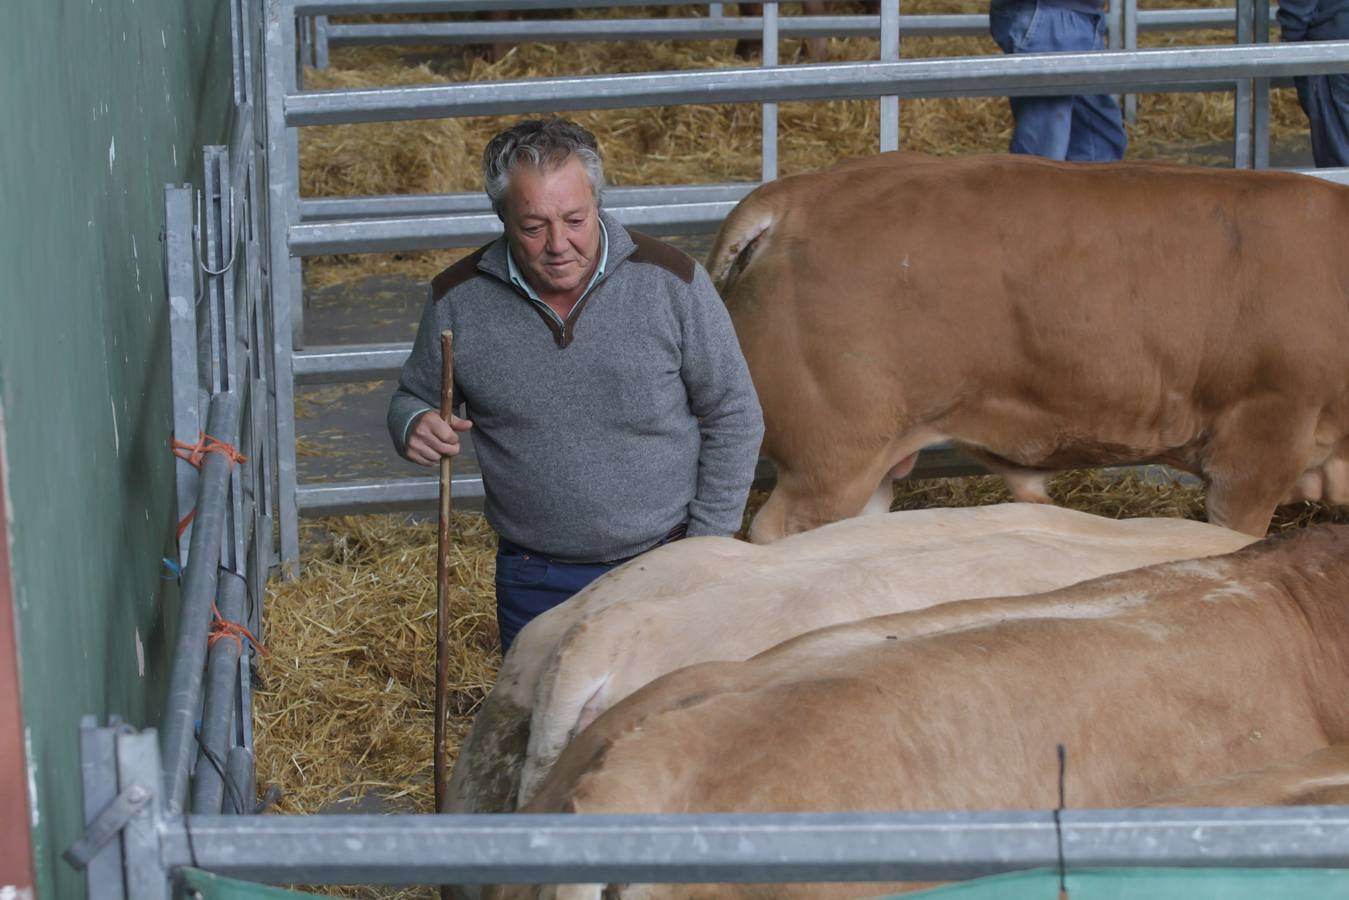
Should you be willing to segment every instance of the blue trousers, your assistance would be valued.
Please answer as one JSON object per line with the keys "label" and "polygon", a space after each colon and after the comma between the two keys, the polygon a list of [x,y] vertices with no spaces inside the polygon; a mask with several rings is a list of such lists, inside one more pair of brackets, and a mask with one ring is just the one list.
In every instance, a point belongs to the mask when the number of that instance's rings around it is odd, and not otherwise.
{"label": "blue trousers", "polygon": [[1315,76],[1296,76],[1294,80],[1300,104],[1308,117],[1314,163],[1316,167],[1349,167],[1349,74],[1335,73]]}
{"label": "blue trousers", "polygon": [[565,601],[614,567],[614,563],[570,563],[554,561],[501,539],[498,546],[495,578],[497,613],[503,655],[507,652],[519,631],[532,619]]}
{"label": "blue trousers", "polygon": [[[503,655],[507,652],[518,633],[532,619],[567,600],[601,576],[626,560],[597,563],[576,563],[559,561],[499,538],[495,578],[497,613]],[[649,549],[684,538],[687,525],[682,523],[673,528]]]}
{"label": "blue trousers", "polygon": [[[1008,98],[1016,122],[1009,148],[1012,153],[1032,154],[1056,160],[1109,161],[1123,159],[1127,141],[1119,106],[1108,94],[1094,95]],[[990,35],[1006,54],[1096,50],[1104,48],[1105,18],[1103,13],[1090,13],[1040,0],[993,0],[990,9]]]}

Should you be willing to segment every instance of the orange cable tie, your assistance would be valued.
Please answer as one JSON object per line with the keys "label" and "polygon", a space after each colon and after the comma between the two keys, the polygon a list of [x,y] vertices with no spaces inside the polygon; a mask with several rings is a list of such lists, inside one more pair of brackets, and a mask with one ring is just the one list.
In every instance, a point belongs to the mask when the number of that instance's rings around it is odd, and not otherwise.
{"label": "orange cable tie", "polygon": [[212,605],[213,619],[208,640],[208,650],[219,640],[226,637],[234,639],[238,647],[238,655],[243,656],[242,638],[247,638],[265,656],[269,655],[267,650],[251,633],[244,625],[224,619],[213,600]]}

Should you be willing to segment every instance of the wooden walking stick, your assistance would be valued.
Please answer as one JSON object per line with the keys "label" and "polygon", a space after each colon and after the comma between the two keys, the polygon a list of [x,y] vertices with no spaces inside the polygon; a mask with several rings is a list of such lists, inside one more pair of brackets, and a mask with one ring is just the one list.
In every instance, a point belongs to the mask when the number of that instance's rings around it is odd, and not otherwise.
{"label": "wooden walking stick", "polygon": [[[434,748],[434,792],[435,812],[439,813],[446,798],[448,783],[448,773],[445,761],[445,730],[448,701],[448,684],[450,537],[452,510],[452,458],[444,455],[440,463],[437,581],[437,619]],[[453,404],[453,371],[452,330],[441,331],[443,361],[440,406],[440,416],[448,424],[451,419]]]}

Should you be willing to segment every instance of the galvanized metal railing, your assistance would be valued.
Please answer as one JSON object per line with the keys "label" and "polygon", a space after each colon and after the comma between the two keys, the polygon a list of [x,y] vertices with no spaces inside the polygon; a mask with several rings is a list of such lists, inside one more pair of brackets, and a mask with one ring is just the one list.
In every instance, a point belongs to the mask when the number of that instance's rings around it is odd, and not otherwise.
{"label": "galvanized metal railing", "polygon": [[[887,97],[880,135],[883,148],[898,145],[897,106],[899,97],[1024,95],[1087,92],[1237,90],[1238,138],[1233,157],[1238,165],[1267,162],[1267,115],[1255,109],[1270,78],[1349,69],[1349,47],[1341,43],[1204,47],[1124,52],[898,60],[899,0],[885,0],[879,19],[897,40],[884,42],[882,61],[774,67],[777,20],[770,3],[762,20],[766,67],[708,71],[591,76],[334,91],[300,91],[295,78],[297,21],[310,16],[364,12],[460,12],[484,8],[482,0],[271,0],[268,7],[268,113],[275,217],[271,237],[272,258],[293,265],[303,256],[477,245],[500,234],[500,224],[483,201],[469,195],[324,199],[299,199],[293,135],[299,127],[426,118],[703,103]],[[393,376],[406,356],[407,344],[295,349],[303,346],[298,288],[278,280],[274,285],[278,330],[276,348],[281,558],[288,568],[296,565],[299,516],[422,505],[435,499],[434,479],[373,480],[330,484],[299,484],[294,466],[294,417],[287,415],[296,382]],[[624,223],[666,234],[712,232],[754,183],[634,189],[610,193],[606,207]],[[1129,13],[1117,33],[1143,28],[1203,26],[1232,22],[1230,10]],[[1269,20],[1266,0],[1250,0],[1238,6],[1239,39],[1254,39],[1253,22]],[[776,174],[776,145],[770,105],[764,132],[763,178]],[[481,482],[469,474],[456,484],[456,496],[481,497]],[[549,8],[550,0],[502,0],[494,9]],[[586,0],[581,6],[631,5]],[[1344,173],[1316,172],[1340,180]],[[952,469],[949,451],[942,467]]]}

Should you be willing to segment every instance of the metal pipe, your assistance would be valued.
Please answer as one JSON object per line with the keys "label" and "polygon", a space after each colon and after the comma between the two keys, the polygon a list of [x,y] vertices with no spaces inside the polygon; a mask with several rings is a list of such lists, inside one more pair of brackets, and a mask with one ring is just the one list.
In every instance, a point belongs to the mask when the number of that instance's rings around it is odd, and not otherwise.
{"label": "metal pipe", "polygon": [[347,345],[310,348],[295,355],[294,377],[297,384],[344,383],[397,377],[410,352],[410,343],[387,343],[389,344]]}
{"label": "metal pipe", "polygon": [[[171,815],[182,811],[187,797],[188,771],[193,756],[194,726],[201,706],[202,673],[206,655],[206,641],[211,619],[211,604],[215,598],[232,462],[219,453],[207,453],[203,461],[188,565],[182,579],[180,613],[161,736],[161,751],[164,763],[166,808]],[[237,396],[225,392],[212,398],[208,420],[208,434],[231,445],[237,440],[239,408]]]}
{"label": "metal pipe", "polygon": [[665,105],[873,97],[891,93],[904,97],[1035,95],[1130,90],[1143,92],[1174,88],[1195,82],[1228,81],[1249,77],[1328,73],[1349,68],[1349,42],[1330,41],[1260,46],[1218,46],[1111,53],[1060,53],[804,65],[771,70],[757,68],[567,77],[496,82],[294,93],[284,97],[286,125],[337,124],[460,116]]}
{"label": "metal pipe", "polygon": [[[327,46],[456,45],[496,41],[560,43],[631,40],[710,40],[759,38],[762,30],[761,17],[728,18],[696,18],[549,20],[482,22],[357,23],[327,25],[323,32]],[[779,19],[780,37],[796,39],[811,37],[874,37],[880,25],[879,16],[795,16]],[[1137,30],[1154,32],[1235,27],[1235,9],[1186,10],[1139,10],[1133,20]],[[988,15],[979,14],[899,14],[899,33],[912,37],[983,36],[988,33]],[[1122,25],[1112,33],[1112,38],[1122,33]]]}
{"label": "metal pipe", "polygon": [[[243,638],[224,637],[209,647],[204,706],[201,722],[200,750],[197,759],[193,781],[192,810],[196,813],[216,814],[221,811],[224,783],[221,772],[216,769],[216,762],[223,767],[229,752],[236,705],[237,675]],[[246,581],[240,577],[225,577],[219,588],[219,613],[225,621],[241,623],[245,616]]]}
{"label": "metal pipe", "polygon": [[[400,511],[434,507],[438,498],[439,482],[438,478],[396,478],[382,481],[357,481],[298,485],[297,498],[299,514],[308,517],[340,515],[356,512]],[[455,496],[461,499],[481,499],[485,495],[480,474],[467,474],[456,475],[452,484]]]}
{"label": "metal pipe", "polygon": [[[776,179],[778,171],[778,105],[773,102],[764,102],[761,111],[761,181],[766,182]],[[779,63],[779,23],[778,8],[776,4],[768,4],[763,7],[761,23],[762,33],[761,60],[760,72],[776,68]]]}
{"label": "metal pipe", "polygon": [[[502,234],[502,222],[493,214],[480,213],[451,216],[427,216],[386,219],[305,223],[289,228],[289,252],[299,257],[337,253],[380,252],[421,248],[476,247]],[[730,201],[609,208],[609,212],[624,225],[663,235],[714,232],[736,204]]]}
{"label": "metal pipe", "polygon": [[[886,63],[900,60],[900,34],[903,27],[899,0],[881,0],[880,31],[880,60]],[[880,98],[880,121],[879,148],[882,153],[899,149],[899,97],[895,95],[885,95]]]}
{"label": "metal pipe", "polygon": [[254,800],[256,793],[254,759],[253,754],[245,747],[235,746],[230,749],[226,762],[226,773],[238,788],[246,809],[235,811],[230,803],[225,803],[224,814],[252,815],[255,804]]}
{"label": "metal pipe", "polygon": [[[951,813],[747,814],[634,816],[596,815],[457,815],[191,816],[191,848],[180,820],[164,829],[162,853],[169,866],[189,864],[192,848],[199,866],[222,875],[253,880],[308,883],[440,883],[631,882],[918,881],[960,879],[1057,864],[1056,829],[1051,812],[955,812]],[[1324,807],[1217,809],[1069,810],[1061,815],[1064,859],[1072,867],[1122,866],[1349,867],[1349,809]]]}
{"label": "metal pipe", "polygon": [[280,560],[285,576],[298,575],[299,548],[298,519],[295,507],[296,467],[296,444],[292,363],[292,343],[300,318],[300,298],[294,295],[295,286],[287,240],[288,228],[298,221],[298,161],[293,152],[295,133],[284,120],[285,97],[295,83],[295,47],[294,5],[285,0],[267,0],[265,24],[265,120],[268,238],[267,259],[271,325],[272,388],[274,392],[275,442]]}
{"label": "metal pipe", "polygon": [[[472,213],[492,213],[491,203],[482,191],[442,194],[388,195],[360,197],[333,197],[301,199],[299,205],[301,221],[311,222],[373,217],[399,217]],[[737,202],[758,186],[760,182],[729,182],[725,183],[611,187],[603,191],[602,204],[606,210],[630,206],[662,205],[701,202]]]}

